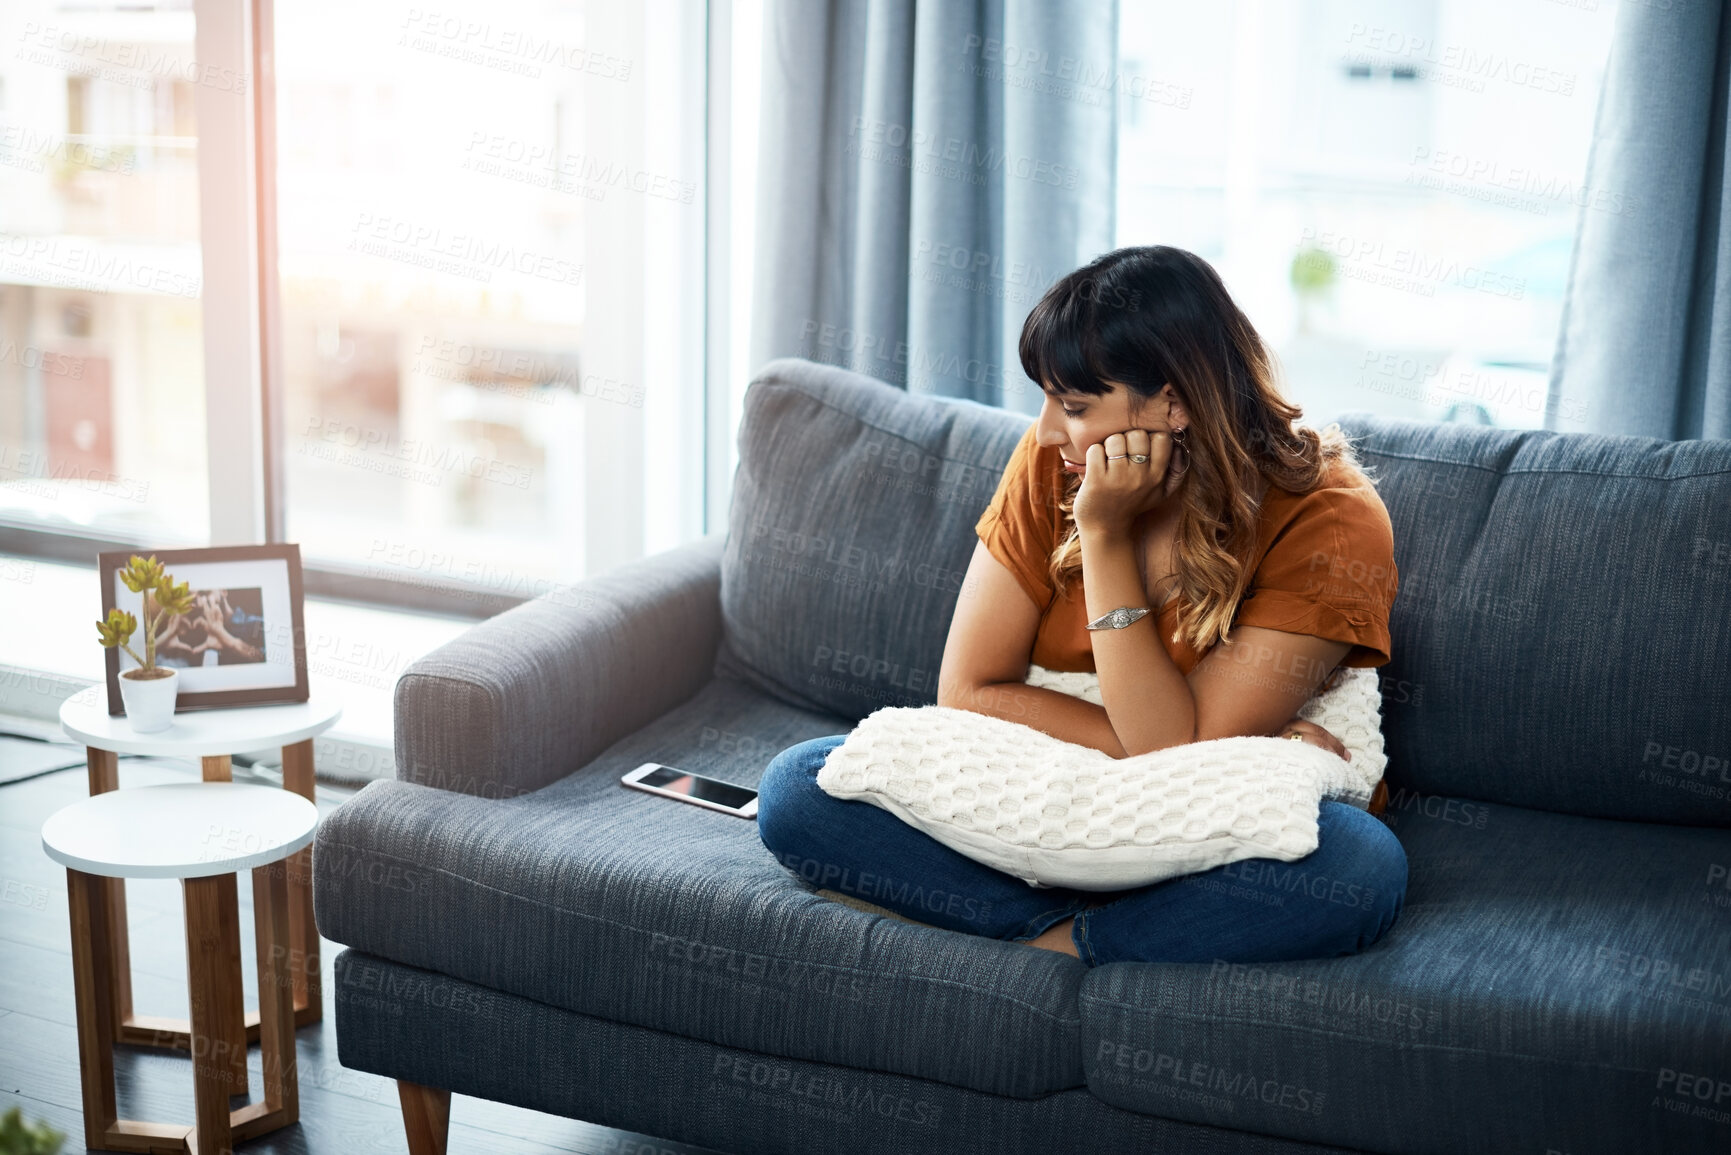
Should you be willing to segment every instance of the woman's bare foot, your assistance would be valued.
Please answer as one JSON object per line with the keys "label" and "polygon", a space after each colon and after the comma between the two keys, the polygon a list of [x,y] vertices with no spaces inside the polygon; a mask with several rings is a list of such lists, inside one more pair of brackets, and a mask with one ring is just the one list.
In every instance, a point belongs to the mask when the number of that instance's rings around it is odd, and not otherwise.
{"label": "woman's bare foot", "polygon": [[1073,957],[1079,957],[1072,938],[1072,929],[1074,921],[1073,916],[1054,925],[1032,940],[1026,940],[1028,945],[1069,955]]}

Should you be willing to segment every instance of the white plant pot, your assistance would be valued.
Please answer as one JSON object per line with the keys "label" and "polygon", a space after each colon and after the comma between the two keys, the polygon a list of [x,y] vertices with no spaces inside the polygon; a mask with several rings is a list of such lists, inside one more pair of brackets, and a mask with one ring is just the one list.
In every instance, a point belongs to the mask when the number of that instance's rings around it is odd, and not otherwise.
{"label": "white plant pot", "polygon": [[169,676],[146,680],[138,680],[127,676],[131,671],[123,672],[119,677],[120,690],[127,719],[133,730],[139,732],[154,732],[167,729],[172,725],[179,683],[178,670],[171,667],[158,667],[169,669]]}

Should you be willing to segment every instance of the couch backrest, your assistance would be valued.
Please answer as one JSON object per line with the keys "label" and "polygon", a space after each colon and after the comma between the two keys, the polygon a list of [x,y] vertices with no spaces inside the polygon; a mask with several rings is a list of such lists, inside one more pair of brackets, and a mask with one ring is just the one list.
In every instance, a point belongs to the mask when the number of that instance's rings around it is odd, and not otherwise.
{"label": "couch backrest", "polygon": [[[1393,522],[1400,585],[1391,620],[1392,661],[1381,669],[1391,806],[1442,810],[1442,795],[1619,819],[1731,826],[1731,441],[1667,441],[1395,420],[1353,412],[1339,418],[1375,479]],[[721,583],[724,640],[715,667],[791,704],[857,721],[881,706],[932,704],[947,631],[976,539],[973,529],[1030,417],[977,403],[916,395],[843,369],[788,358],[767,365],[747,391]]]}
{"label": "couch backrest", "polygon": [[1437,794],[1608,818],[1731,827],[1731,440],[1666,441],[1644,437],[1568,434],[1398,420],[1351,412],[1338,419],[1370,469],[1393,522],[1399,588],[1391,617],[1391,662],[1382,668],[1390,805],[1438,808]]}
{"label": "couch backrest", "polygon": [[913,394],[857,373],[794,358],[767,364],[746,392],[721,580],[724,638],[715,667],[792,704],[857,720],[881,707],[934,704],[946,635],[975,543],[974,525],[996,490],[1003,469],[1031,417],[978,403]]}

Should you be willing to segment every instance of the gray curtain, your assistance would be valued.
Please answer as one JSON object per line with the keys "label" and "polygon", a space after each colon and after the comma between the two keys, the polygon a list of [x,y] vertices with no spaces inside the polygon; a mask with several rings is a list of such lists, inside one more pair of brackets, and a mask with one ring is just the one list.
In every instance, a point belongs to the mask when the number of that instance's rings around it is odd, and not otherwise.
{"label": "gray curtain", "polygon": [[1614,433],[1673,439],[1731,438],[1731,234],[1726,231],[1727,77],[1731,61],[1731,22],[1722,3],[1622,4],[1616,23],[1588,166],[1587,188],[1550,385],[1549,428]]}
{"label": "gray curtain", "polygon": [[1112,247],[1117,93],[1117,0],[769,0],[765,14],[752,367],[778,356],[798,356],[858,370],[917,392],[954,396],[1034,414],[1042,397],[1021,371],[1015,344],[1028,311],[1050,282]]}

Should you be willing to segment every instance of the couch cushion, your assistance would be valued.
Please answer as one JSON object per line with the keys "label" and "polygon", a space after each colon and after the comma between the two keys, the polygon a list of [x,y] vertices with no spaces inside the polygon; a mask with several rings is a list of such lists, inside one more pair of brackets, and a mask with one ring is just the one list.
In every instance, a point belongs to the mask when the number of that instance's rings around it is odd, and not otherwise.
{"label": "couch cushion", "polygon": [[[770,1155],[1001,1155],[1078,1151],[1113,1155],[1156,1152],[1189,1155],[1353,1155],[1349,1151],[1165,1119],[1110,1107],[1081,1087],[1033,1100],[1016,1100],[920,1079],[736,1049],[577,1013],[347,949],[336,956],[330,996],[337,1005],[338,1058],[344,1071],[359,1070],[723,1151]],[[451,1151],[563,1151],[575,1140],[580,1150],[618,1155],[672,1155],[668,1145],[617,1137],[602,1143],[548,1120],[543,1143],[505,1143],[499,1134],[465,1129],[459,1109]],[[379,1131],[380,1149],[401,1150],[395,1127]],[[302,1116],[312,1141],[322,1139]],[[326,1122],[334,1131],[349,1120]]]}
{"label": "couch cushion", "polygon": [[1109,1103],[1173,1117],[1379,1151],[1724,1152],[1731,1122],[1731,837],[1719,830],[1612,821],[1440,798],[1437,805],[1392,812],[1389,820],[1409,854],[1410,876],[1404,909],[1384,938],[1357,956],[1260,965],[1115,963],[1090,972],[1083,984],[1084,1057],[1092,1090]]}
{"label": "couch cushion", "polygon": [[974,527],[1030,417],[968,401],[916,395],[850,371],[786,358],[766,365],[746,394],[721,580],[724,640],[717,657],[716,672],[741,678],[784,701],[858,720],[879,707],[933,704],[946,634],[976,540]]}
{"label": "couch cushion", "polygon": [[1731,826],[1731,685],[1731,440],[1666,441],[1402,421],[1354,413],[1341,417],[1342,428],[1356,437],[1393,522],[1400,583],[1391,618],[1392,661],[1382,668],[1389,790],[1454,796],[1606,818]]}
{"label": "couch cushion", "polygon": [[735,681],[717,678],[682,706],[615,744],[585,768],[539,791],[503,799],[476,798],[398,781],[373,782],[324,820],[314,846],[315,910],[322,935],[376,955],[576,1011],[748,1050],[925,1078],[1002,1095],[1031,1097],[1082,1084],[1076,997],[1085,968],[1077,959],[1019,945],[885,919],[819,897],[760,843],[755,823],[623,788],[619,776],[650,759],[750,785],[773,756],[794,743],[849,729],[841,718],[795,710]]}

